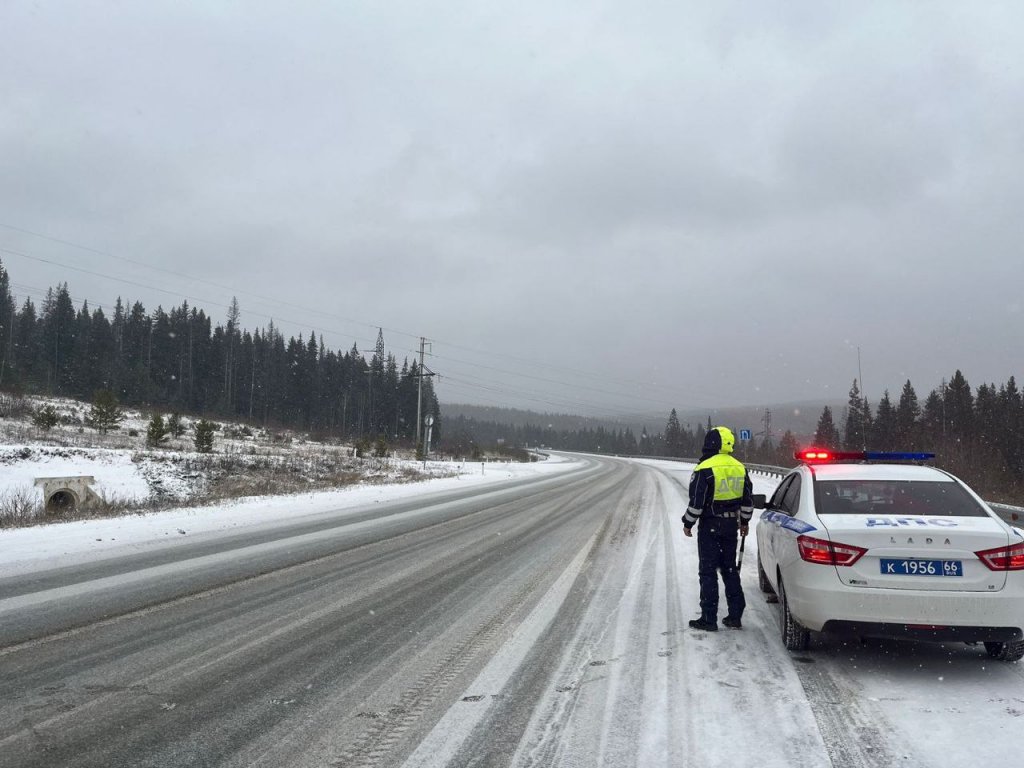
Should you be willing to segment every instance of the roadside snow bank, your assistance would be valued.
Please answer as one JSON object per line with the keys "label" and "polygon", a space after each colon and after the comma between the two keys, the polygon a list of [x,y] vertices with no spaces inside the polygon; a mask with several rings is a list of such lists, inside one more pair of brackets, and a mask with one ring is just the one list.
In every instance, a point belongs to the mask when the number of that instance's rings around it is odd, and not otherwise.
{"label": "roadside snow bank", "polygon": [[[467,463],[455,466],[460,473],[454,476],[402,484],[355,485],[338,490],[284,496],[252,497],[210,506],[182,508],[162,512],[0,530],[0,577],[48,569],[167,546],[177,541],[255,526],[272,527],[282,522],[321,515],[344,516],[346,512],[371,504],[419,496],[427,498],[439,492],[494,483],[518,477],[523,478],[567,471],[579,466],[580,461],[553,456],[546,461],[527,464],[499,463]],[[448,462],[427,462],[426,473],[454,467]],[[112,468],[105,477],[115,480],[119,473]],[[86,472],[76,463],[77,474],[93,474],[93,468]],[[401,462],[422,469],[422,462]],[[95,473],[99,482],[101,465]]]}
{"label": "roadside snow bank", "polygon": [[132,451],[114,449],[82,448],[36,445],[0,445],[0,471],[3,477],[0,487],[4,490],[33,490],[35,478],[42,477],[86,475],[95,477],[94,490],[104,498],[145,499],[149,494],[149,486],[144,475],[139,472],[139,467],[132,459]]}

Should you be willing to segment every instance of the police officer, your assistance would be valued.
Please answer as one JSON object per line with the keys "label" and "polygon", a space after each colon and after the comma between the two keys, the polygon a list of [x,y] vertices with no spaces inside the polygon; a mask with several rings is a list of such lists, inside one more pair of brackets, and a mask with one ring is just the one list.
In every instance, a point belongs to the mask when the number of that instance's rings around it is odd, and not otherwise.
{"label": "police officer", "polygon": [[686,537],[692,537],[692,527],[700,520],[697,538],[699,561],[699,580],[701,617],[688,622],[692,628],[709,631],[718,631],[717,617],[719,596],[717,575],[721,573],[729,614],[722,620],[726,627],[740,629],[745,602],[736,563],[738,535],[747,535],[749,522],[753,514],[751,481],[743,464],[732,456],[735,440],[729,428],[718,426],[706,433],[700,462],[692,474],[689,487],[689,506],[682,518]]}

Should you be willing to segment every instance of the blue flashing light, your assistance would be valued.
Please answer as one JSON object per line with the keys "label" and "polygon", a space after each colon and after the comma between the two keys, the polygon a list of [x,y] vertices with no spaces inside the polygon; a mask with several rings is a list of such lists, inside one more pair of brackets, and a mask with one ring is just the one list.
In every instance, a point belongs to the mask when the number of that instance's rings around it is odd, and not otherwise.
{"label": "blue flashing light", "polygon": [[832,463],[846,461],[869,461],[888,462],[911,461],[926,461],[935,458],[935,454],[926,452],[889,452],[867,451],[835,451],[811,448],[796,452],[794,456],[797,460],[807,463]]}
{"label": "blue flashing light", "polygon": [[930,460],[935,458],[935,454],[928,452],[873,452],[869,451],[864,453],[864,459],[870,461],[923,461]]}

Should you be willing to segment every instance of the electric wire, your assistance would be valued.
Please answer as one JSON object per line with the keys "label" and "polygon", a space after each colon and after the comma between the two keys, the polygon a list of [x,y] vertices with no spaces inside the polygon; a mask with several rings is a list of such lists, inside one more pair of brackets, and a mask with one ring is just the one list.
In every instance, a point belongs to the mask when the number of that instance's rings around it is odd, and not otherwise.
{"label": "electric wire", "polygon": [[[299,305],[277,298],[272,298],[243,289],[239,289],[214,281],[158,266],[66,239],[48,235],[0,221],[0,227],[51,242],[149,269],[165,274],[228,291],[235,295],[250,296],[269,304],[283,306],[358,325],[373,328],[412,338],[419,338],[420,335],[375,323],[344,317],[338,314]],[[642,386],[648,389],[658,389],[670,395],[675,395],[676,389],[654,382],[610,377],[607,371],[598,372],[582,370],[503,353],[499,353],[437,339],[431,339],[440,345],[487,356],[502,358],[583,378],[600,377],[602,381],[631,387]],[[272,316],[246,309],[249,314],[266,317]],[[632,396],[632,393],[610,392],[603,390],[609,394]],[[565,386],[579,386],[562,382],[548,381]],[[225,305],[215,302],[206,302],[223,308]],[[668,401],[659,400],[655,402],[664,406]],[[302,323],[287,321],[302,327]],[[416,354],[415,350],[407,350],[412,354]]]}
{"label": "electric wire", "polygon": [[[1,227],[157,271],[240,294],[253,296],[263,301],[297,308],[358,325],[376,328],[416,339],[414,334],[288,303],[242,290],[237,291],[226,285],[148,264],[70,241],[52,237],[0,222]],[[452,357],[434,352],[431,356],[435,359],[520,378],[620,398],[624,396],[664,408],[670,407],[670,401],[639,395],[634,391],[628,393],[574,382],[568,382]],[[151,290],[215,307],[230,309],[230,305],[168,289],[68,264],[52,259],[0,246],[0,252],[147,290]],[[433,339],[432,342],[442,349],[446,347],[524,362],[543,368],[567,373],[571,376],[592,379],[598,375],[591,372],[543,363],[505,354],[500,354]],[[288,318],[248,309],[245,314],[288,323],[300,328],[307,327],[311,330],[352,339],[365,345],[373,345],[375,341],[335,329],[313,325]],[[573,398],[560,407],[584,407],[612,412],[607,403],[596,403]],[[662,388],[654,383],[611,379],[602,374],[600,379],[605,383]],[[540,396],[530,400],[556,405],[555,401]],[[416,358],[417,351],[413,349],[400,350]],[[521,391],[507,393],[522,397]]]}

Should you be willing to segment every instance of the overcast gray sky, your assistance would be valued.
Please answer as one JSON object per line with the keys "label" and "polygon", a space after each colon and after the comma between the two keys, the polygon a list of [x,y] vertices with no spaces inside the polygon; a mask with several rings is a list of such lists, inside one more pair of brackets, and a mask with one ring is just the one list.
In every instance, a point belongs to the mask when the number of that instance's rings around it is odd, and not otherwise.
{"label": "overcast gray sky", "polygon": [[189,298],[221,321],[234,294],[250,329],[274,319],[288,334],[322,332],[329,346],[371,348],[379,325],[399,359],[413,354],[420,335],[432,339],[441,400],[603,414],[846,397],[861,353],[867,394],[873,399],[911,379],[922,396],[959,366],[973,385],[1021,374],[1024,147],[1024,6],[1018,2],[682,2],[678,0],[229,2],[165,0],[6,1],[0,7],[0,251],[20,301],[66,280],[74,297],[109,308],[117,296],[167,308]]}

